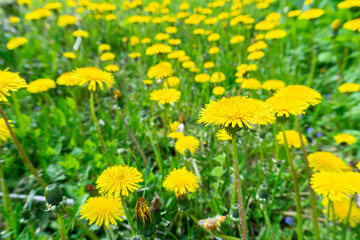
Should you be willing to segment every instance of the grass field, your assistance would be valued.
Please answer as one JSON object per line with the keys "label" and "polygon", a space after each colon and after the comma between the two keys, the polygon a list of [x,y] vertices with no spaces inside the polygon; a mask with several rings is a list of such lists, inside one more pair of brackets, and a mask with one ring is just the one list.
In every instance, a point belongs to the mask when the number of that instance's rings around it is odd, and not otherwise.
{"label": "grass field", "polygon": [[360,191],[360,0],[335,1],[327,0],[286,1],[282,0],[232,0],[191,1],[159,0],[155,1],[85,0],[0,0],[0,223],[0,239],[221,239],[236,240],[321,239],[345,240],[360,239],[360,202],[358,198]]}

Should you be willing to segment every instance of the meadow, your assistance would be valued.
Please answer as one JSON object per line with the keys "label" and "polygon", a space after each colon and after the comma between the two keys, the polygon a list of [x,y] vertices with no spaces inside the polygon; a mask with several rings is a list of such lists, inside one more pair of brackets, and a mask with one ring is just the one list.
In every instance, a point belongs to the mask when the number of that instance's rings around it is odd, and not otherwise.
{"label": "meadow", "polygon": [[360,0],[293,0],[153,0],[1,0],[0,8],[0,239],[109,239],[210,239],[241,240],[316,239],[349,240],[360,239],[360,91]]}

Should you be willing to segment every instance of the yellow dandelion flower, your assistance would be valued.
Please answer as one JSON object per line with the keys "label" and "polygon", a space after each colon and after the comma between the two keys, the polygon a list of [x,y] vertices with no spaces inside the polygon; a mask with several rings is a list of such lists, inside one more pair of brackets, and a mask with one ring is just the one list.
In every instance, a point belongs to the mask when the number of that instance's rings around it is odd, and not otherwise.
{"label": "yellow dandelion flower", "polygon": [[188,192],[195,192],[199,187],[199,181],[197,177],[193,173],[189,171],[184,167],[180,169],[175,169],[168,174],[163,183],[163,187],[168,190],[173,191],[177,196],[186,194]]}
{"label": "yellow dandelion flower", "polygon": [[146,79],[142,81],[143,83],[143,84],[147,85],[151,85],[153,82],[153,80],[150,80]]}
{"label": "yellow dandelion flower", "polygon": [[167,40],[171,37],[167,34],[165,33],[160,33],[156,34],[155,39],[158,41]]}
{"label": "yellow dandelion flower", "polygon": [[77,69],[73,71],[74,75],[74,78],[78,80],[80,86],[84,85],[88,83],[89,83],[88,89],[92,91],[96,91],[96,85],[98,84],[100,88],[100,90],[104,90],[104,83],[110,89],[115,82],[112,74],[108,72],[106,72],[96,67],[85,67],[83,68],[77,68]]}
{"label": "yellow dandelion flower", "polygon": [[315,90],[309,87],[300,85],[290,85],[280,89],[275,95],[276,96],[290,96],[298,99],[310,105],[316,105],[321,102],[321,95]]}
{"label": "yellow dandelion flower", "polygon": [[80,84],[78,80],[74,78],[74,73],[70,72],[65,72],[67,73],[64,73],[57,78],[56,82],[58,85],[73,86]]}
{"label": "yellow dandelion flower", "polygon": [[10,39],[6,46],[8,50],[12,50],[17,48],[23,45],[29,41],[26,38],[22,37],[18,37]]}
{"label": "yellow dandelion flower", "polygon": [[99,189],[99,193],[107,196],[110,195],[117,197],[121,194],[127,196],[132,192],[138,190],[140,186],[137,183],[143,182],[142,175],[136,168],[123,165],[119,165],[115,166],[109,167],[101,173],[101,174],[97,179],[96,184],[96,188]]}
{"label": "yellow dandelion flower", "polygon": [[27,91],[31,93],[38,93],[45,92],[56,87],[56,84],[54,80],[50,79],[37,79],[37,80],[30,82],[27,86]]}
{"label": "yellow dandelion flower", "polygon": [[343,28],[347,30],[354,31],[360,31],[360,18],[356,18],[358,19],[354,19],[349,21],[345,23],[344,22]]}
{"label": "yellow dandelion flower", "polygon": [[279,80],[269,80],[265,81],[262,85],[262,89],[265,89],[269,91],[274,91],[279,89],[285,87],[285,83],[283,81]]}
{"label": "yellow dandelion flower", "polygon": [[287,35],[286,31],[279,29],[274,29],[276,30],[272,30],[265,34],[265,39],[279,39],[283,38]]}
{"label": "yellow dandelion flower", "polygon": [[[0,148],[1,146],[1,142],[3,142],[7,140],[7,139],[11,137],[10,133],[8,129],[4,118],[0,118]],[[11,121],[8,120],[9,124]]]}
{"label": "yellow dandelion flower", "polygon": [[185,137],[178,138],[178,139],[175,144],[175,150],[181,154],[184,155],[184,154],[187,148],[192,154],[195,153],[198,148],[199,148],[200,144],[199,140],[195,137],[191,136],[183,136]]}
{"label": "yellow dandelion flower", "polygon": [[310,9],[300,14],[298,18],[301,19],[314,19],[318,18],[324,14],[325,12],[324,10],[320,9]]}
{"label": "yellow dandelion flower", "polygon": [[300,100],[296,98],[289,96],[273,96],[266,100],[266,101],[275,112],[277,117],[283,117],[281,116],[289,117],[290,115],[294,115],[305,114],[305,110],[308,106],[307,104]]}
{"label": "yellow dandelion flower", "polygon": [[263,58],[265,55],[263,51],[253,51],[255,52],[251,52],[248,56],[247,59],[250,60],[255,60]]}
{"label": "yellow dandelion flower", "polygon": [[198,225],[209,231],[211,231],[215,230],[220,231],[220,227],[222,222],[223,223],[226,219],[226,216],[222,216],[218,215],[212,218],[203,219],[199,220]]}
{"label": "yellow dandelion flower", "polygon": [[178,58],[186,55],[185,51],[181,50],[178,50],[174,51],[168,54],[167,57],[170,59],[178,59]]}
{"label": "yellow dandelion flower", "polygon": [[9,19],[8,19],[11,24],[17,23],[20,22],[20,18],[19,17],[11,16],[13,17],[9,17]]}
{"label": "yellow dandelion flower", "polygon": [[338,88],[339,92],[343,93],[347,93],[356,92],[360,91],[360,84],[354,83],[345,83],[341,85]]}
{"label": "yellow dandelion flower", "polygon": [[219,47],[215,46],[211,47],[209,50],[209,54],[212,55],[220,52],[220,51]]}
{"label": "yellow dandelion flower", "polygon": [[176,27],[172,26],[171,27],[167,27],[165,31],[170,34],[173,34],[177,32],[178,30]]}
{"label": "yellow dandelion flower", "polygon": [[244,41],[245,39],[245,37],[241,35],[235,35],[237,36],[233,36],[230,40],[230,44],[236,44]]}
{"label": "yellow dandelion flower", "polygon": [[182,63],[182,67],[185,68],[194,68],[195,66],[195,62],[191,61],[186,61]]}
{"label": "yellow dandelion flower", "polygon": [[211,81],[213,83],[217,83],[222,82],[226,79],[225,74],[221,72],[214,72],[211,76],[210,82]]}
{"label": "yellow dandelion flower", "polygon": [[20,77],[18,73],[13,73],[8,71],[8,69],[4,69],[6,70],[0,70],[0,102],[2,101],[6,102],[8,101],[6,97],[6,96],[10,96],[10,91],[17,91],[18,89],[25,88],[27,85],[26,81]]}
{"label": "yellow dandelion flower", "polygon": [[98,46],[98,50],[101,51],[109,51],[111,48],[111,46],[107,44],[101,44]]}
{"label": "yellow dandelion flower", "polygon": [[70,15],[62,15],[61,17],[60,15],[57,21],[57,25],[60,27],[65,27],[76,24],[76,18],[74,16]]}
{"label": "yellow dandelion flower", "polygon": [[216,125],[222,125],[226,127],[230,125],[233,128],[237,127],[241,128],[245,125],[251,129],[251,124],[266,125],[275,121],[274,111],[269,107],[269,105],[262,101],[257,99],[248,98],[247,96],[237,96],[235,97],[225,98],[225,97],[220,100],[212,101],[203,108],[200,112],[200,117],[198,122],[207,125],[211,124]]}
{"label": "yellow dandelion flower", "polygon": [[248,79],[244,79],[241,85],[242,88],[245,89],[256,90],[260,89],[262,85],[261,82],[256,79],[252,78]]}
{"label": "yellow dandelion flower", "polygon": [[[293,147],[296,148],[300,148],[301,146],[300,136],[298,132],[294,130],[286,130],[285,133],[286,138],[289,148]],[[283,132],[279,132],[276,137],[277,142],[281,145],[283,145],[285,144],[284,139]],[[304,143],[305,147],[308,143],[306,137],[302,134],[302,139]]]}
{"label": "yellow dandelion flower", "polygon": [[333,201],[340,201],[348,199],[348,196],[352,196],[355,192],[353,188],[346,177],[346,173],[342,172],[339,173],[335,172],[318,172],[312,175],[310,182],[313,189],[317,194],[321,195],[325,198],[327,197]]}
{"label": "yellow dandelion flower", "polygon": [[166,53],[170,53],[172,51],[171,47],[165,44],[155,44],[151,46],[149,46],[146,50],[146,55],[153,55]]}
{"label": "yellow dandelion flower", "polygon": [[208,61],[204,63],[204,68],[206,69],[210,69],[214,67],[215,65],[213,62],[209,61]]}
{"label": "yellow dandelion flower", "polygon": [[180,78],[179,78],[175,76],[171,76],[173,77],[169,77],[165,80],[167,81],[164,81],[164,86],[165,88],[170,87],[177,87],[180,83]]}
{"label": "yellow dandelion flower", "polygon": [[232,140],[232,136],[228,134],[228,132],[224,129],[220,129],[217,133],[216,135],[217,139],[224,141],[227,141]]}
{"label": "yellow dandelion flower", "polygon": [[102,197],[93,197],[89,198],[81,208],[79,213],[80,213],[82,219],[89,220],[89,225],[94,223],[100,227],[104,224],[109,229],[110,224],[117,225],[116,220],[122,221],[121,217],[125,215],[123,209],[120,199],[111,197],[106,197],[100,196]]}
{"label": "yellow dandelion flower", "polygon": [[195,77],[195,82],[203,83],[206,82],[210,81],[210,76],[209,74],[201,73],[199,75],[198,73]]}
{"label": "yellow dandelion flower", "polygon": [[114,54],[110,52],[105,52],[107,53],[103,53],[100,57],[101,61],[109,61],[115,59],[115,54]]}
{"label": "yellow dandelion flower", "polygon": [[[342,223],[343,223],[347,224],[348,220],[352,227],[355,227],[360,221],[360,209],[356,204],[354,201],[352,201],[348,198],[341,201],[333,201],[332,203],[334,207],[335,217],[336,220]],[[329,201],[326,197],[322,202],[322,205],[326,208],[322,211],[326,214],[328,213],[328,205]],[[334,214],[332,208],[330,211],[330,220],[334,220]],[[350,210],[350,216],[349,214],[348,216],[349,212]]]}
{"label": "yellow dandelion flower", "polygon": [[105,65],[105,70],[109,72],[118,72],[120,70],[118,66],[114,64],[110,64],[106,66]]}
{"label": "yellow dandelion flower", "polygon": [[179,127],[180,123],[179,121],[175,121],[172,123],[170,123],[170,128],[172,132],[173,132],[177,131],[178,127]]}
{"label": "yellow dandelion flower", "polygon": [[66,58],[75,59],[76,57],[76,55],[74,53],[70,52],[66,52],[62,55]]}
{"label": "yellow dandelion flower", "polygon": [[341,159],[332,153],[328,152],[320,151],[321,152],[317,152],[310,154],[308,155],[309,165],[315,172],[318,171],[336,172],[351,171],[351,167],[350,167]]}
{"label": "yellow dandelion flower", "polygon": [[137,219],[142,219],[143,223],[145,223],[145,220],[150,219],[151,219],[151,215],[150,208],[148,203],[145,199],[145,198],[142,197],[138,199],[135,206],[135,215]]}
{"label": "yellow dandelion flower", "polygon": [[[260,40],[261,41],[258,41],[250,45],[247,49],[248,52],[252,52],[265,49],[268,47],[266,43],[264,41]],[[242,64],[245,65],[247,64]]]}
{"label": "yellow dandelion flower", "polygon": [[343,133],[339,134],[338,134],[335,136],[334,137],[335,142],[338,144],[346,143],[346,144],[350,145],[354,144],[357,140],[354,136],[349,134]]}
{"label": "yellow dandelion flower", "polygon": [[293,18],[299,16],[302,12],[302,10],[291,10],[293,11],[289,11],[287,15],[289,17]]}
{"label": "yellow dandelion flower", "polygon": [[220,86],[216,86],[218,87],[214,87],[212,91],[213,94],[217,96],[223,95],[225,92],[225,88]]}
{"label": "yellow dandelion flower", "polygon": [[172,132],[168,134],[168,137],[172,139],[177,139],[181,138],[185,136],[182,132]]}
{"label": "yellow dandelion flower", "polygon": [[76,37],[80,37],[87,38],[89,37],[89,33],[87,31],[81,30],[77,30],[73,32],[72,35]]}
{"label": "yellow dandelion flower", "polygon": [[150,99],[153,100],[158,101],[158,103],[163,105],[169,103],[167,104],[171,104],[178,101],[181,96],[181,92],[175,89],[171,88],[163,88],[165,89],[158,90],[154,90],[151,94]]}
{"label": "yellow dandelion flower", "polygon": [[148,70],[147,75],[149,78],[162,79],[163,79],[172,75],[174,71],[173,71],[171,63],[167,62],[160,62],[160,63],[154,66],[153,66]]}

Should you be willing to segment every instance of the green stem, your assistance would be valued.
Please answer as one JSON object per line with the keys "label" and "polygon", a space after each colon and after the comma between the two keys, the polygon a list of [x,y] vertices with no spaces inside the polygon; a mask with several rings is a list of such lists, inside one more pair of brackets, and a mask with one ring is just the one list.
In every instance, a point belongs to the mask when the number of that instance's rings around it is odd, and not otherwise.
{"label": "green stem", "polygon": [[73,87],[72,92],[73,97],[75,104],[76,111],[79,127],[79,129],[81,137],[84,137],[83,125],[82,123],[80,110],[78,104],[76,95],[75,90]]}
{"label": "green stem", "polygon": [[241,236],[242,240],[246,240],[248,239],[247,230],[246,224],[245,209],[243,201],[242,186],[242,184],[239,171],[238,155],[237,140],[237,136],[235,132],[232,137],[233,160],[234,174],[234,179],[235,183],[237,200],[238,204],[239,216],[241,232]]}
{"label": "green stem", "polygon": [[311,59],[311,64],[310,71],[308,79],[307,86],[309,86],[311,87],[313,80],[316,64],[316,55],[315,48],[314,37],[314,33],[313,22],[310,22],[311,39],[312,54]]}
{"label": "green stem", "polygon": [[113,231],[109,228],[104,227],[106,235],[108,240],[116,240],[116,238]]}
{"label": "green stem", "polygon": [[285,149],[288,162],[291,171],[294,184],[294,189],[296,197],[296,203],[297,223],[297,229],[298,239],[301,240],[303,239],[302,222],[303,222],[302,217],[300,194],[297,176],[292,157],[290,153],[288,143],[286,138],[285,129],[285,123],[282,124],[282,129],[284,141]]}
{"label": "green stem", "polygon": [[66,234],[66,233],[63,217],[62,213],[57,213],[57,218],[60,230],[61,240],[65,240],[67,239]]}
{"label": "green stem", "polygon": [[102,147],[105,152],[106,148],[106,147],[102,136],[100,130],[96,116],[94,106],[94,94],[91,90],[90,97],[90,106],[92,119],[94,124],[101,143]]}
{"label": "green stem", "polygon": [[167,139],[167,135],[169,123],[168,116],[168,104],[165,104],[164,107],[164,137],[165,141]]}
{"label": "green stem", "polygon": [[[317,210],[316,197],[315,193],[311,187],[308,183],[308,189],[310,193],[310,197],[312,209],[312,216],[315,240],[320,240],[320,237],[318,219]],[[311,168],[310,168],[306,150],[302,135],[301,129],[299,124],[299,120],[298,116],[295,116],[295,122],[297,130],[298,131],[301,144],[302,151],[305,162],[306,170],[308,179],[309,184],[310,182],[311,178]]]}
{"label": "green stem", "polygon": [[331,201],[332,200],[328,199],[328,207],[327,211],[328,209],[326,221],[327,235],[327,239],[330,239],[330,215],[331,205]]}
{"label": "green stem", "polygon": [[13,131],[4,112],[2,107],[0,105],[0,113],[6,124],[10,134],[19,153],[23,161],[23,162],[34,176],[35,176],[41,185],[45,188],[47,185],[43,178],[39,176],[35,168],[29,159],[25,152],[21,146],[19,141]]}
{"label": "green stem", "polygon": [[267,225],[269,229],[273,240],[277,240],[277,239],[273,230],[271,222],[269,216],[267,209],[267,206],[261,206],[261,208],[263,211],[264,217]]}
{"label": "green stem", "polygon": [[121,198],[122,204],[126,217],[131,229],[133,235],[137,234],[136,233],[135,225],[134,224],[131,218],[131,215],[129,213],[124,197],[121,193]]}
{"label": "green stem", "polygon": [[65,209],[66,214],[73,218],[75,222],[75,226],[76,225],[82,230],[85,235],[92,240],[99,240],[99,239],[94,233],[90,231],[88,227],[76,217],[74,217],[74,215],[71,211],[70,209],[66,208]]}
{"label": "green stem", "polygon": [[342,239],[344,240],[348,238],[346,237],[350,235],[351,227],[349,227],[351,212],[354,199],[353,196],[350,201],[349,209],[346,221],[346,224],[344,230],[343,238]]}
{"label": "green stem", "polygon": [[333,201],[332,203],[332,209],[333,217],[332,221],[333,219],[333,223],[332,234],[333,234],[332,239],[335,240],[336,238],[336,222],[335,209]]}

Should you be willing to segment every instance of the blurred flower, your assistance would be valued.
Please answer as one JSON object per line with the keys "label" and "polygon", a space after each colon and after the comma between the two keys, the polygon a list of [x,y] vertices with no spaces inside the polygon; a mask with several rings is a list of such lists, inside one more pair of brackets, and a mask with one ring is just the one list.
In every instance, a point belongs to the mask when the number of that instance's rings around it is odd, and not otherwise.
{"label": "blurred flower", "polygon": [[350,167],[342,160],[338,157],[332,153],[328,152],[320,151],[321,152],[317,152],[310,154],[309,154],[308,158],[309,162],[309,166],[312,168],[314,172],[319,171],[336,172],[351,171],[351,167]]}
{"label": "blurred flower", "polygon": [[172,51],[171,47],[165,44],[155,44],[151,46],[149,46],[146,50],[146,55],[153,55],[165,53],[170,53]]}
{"label": "blurred flower", "polygon": [[[7,140],[7,139],[11,137],[10,133],[8,129],[4,118],[0,118],[0,148],[1,146],[1,142],[3,142]],[[9,124],[11,121],[8,120]]]}
{"label": "blurred flower", "polygon": [[56,83],[59,85],[72,86],[79,85],[79,81],[78,80],[74,78],[74,73],[70,72],[65,72],[57,78]]}
{"label": "blurred flower", "polygon": [[106,44],[101,44],[98,46],[98,50],[101,51],[109,51],[111,49],[110,45]]}
{"label": "blurred flower", "polygon": [[349,134],[343,133],[339,134],[338,134],[335,136],[334,137],[335,142],[339,144],[344,143],[349,144],[347,145],[351,145],[354,144],[357,140],[354,136]]}
{"label": "blurred flower", "polygon": [[333,31],[337,31],[340,27],[340,20],[339,19],[335,19],[331,24],[331,28]]}
{"label": "blurred flower", "polygon": [[172,75],[174,71],[173,71],[171,63],[167,62],[160,62],[160,63],[154,66],[153,66],[148,70],[147,75],[149,78],[162,79],[163,79]]}
{"label": "blurred flower", "polygon": [[250,124],[266,125],[274,122],[275,118],[273,110],[269,106],[269,105],[262,101],[257,99],[248,98],[247,96],[235,96],[237,97],[225,98],[225,97],[220,100],[212,101],[203,108],[202,108],[200,112],[200,116],[198,122],[207,125],[211,124],[216,125],[221,125],[227,127],[229,126],[233,128],[237,127],[242,128],[245,124],[248,128],[252,128]]}
{"label": "blurred flower", "polygon": [[289,11],[287,15],[288,17],[292,17],[293,18],[299,16],[301,14],[302,10],[291,10],[293,11]]}
{"label": "blurred flower", "polygon": [[263,51],[253,51],[255,52],[251,52],[248,56],[247,59],[250,60],[256,60],[264,57],[265,55]]}
{"label": "blurred flower", "polygon": [[244,79],[241,85],[242,88],[245,89],[257,90],[261,88],[261,82],[256,79],[252,78],[248,78],[250,79]]}
{"label": "blurred flower", "polygon": [[57,25],[60,27],[67,27],[67,26],[76,24],[76,18],[71,15],[62,15],[61,17],[60,15],[57,21]]}
{"label": "blurred flower", "polygon": [[87,38],[89,37],[89,33],[87,31],[81,30],[77,30],[73,32],[72,35],[76,37],[80,37]]}
{"label": "blurred flower", "polygon": [[280,89],[275,95],[276,96],[288,96],[296,98],[302,101],[307,104],[312,105],[316,105],[321,102],[321,95],[315,90],[309,87],[300,85],[290,85]]}
{"label": "blurred flower", "polygon": [[45,9],[54,10],[60,9],[62,6],[63,5],[59,2],[51,2],[44,5],[44,7]]}
{"label": "blurred flower", "polygon": [[230,40],[230,44],[236,44],[244,41],[245,39],[245,37],[241,35],[235,35],[237,36],[233,36]]}
{"label": "blurred flower", "polygon": [[219,72],[214,72],[211,76],[210,82],[211,81],[212,83],[216,83],[223,82],[226,78],[224,74],[225,73]]}
{"label": "blurred flower", "polygon": [[100,57],[101,61],[109,61],[115,59],[115,54],[114,54],[110,52],[105,52],[107,53],[103,53]]}
{"label": "blurred flower", "polygon": [[227,133],[226,129],[220,129],[217,133],[216,135],[217,139],[224,141],[232,140],[232,136]]}
{"label": "blurred flower", "polygon": [[153,82],[153,80],[149,80],[147,79],[142,81],[143,83],[143,84],[147,85],[151,85]]}
{"label": "blurred flower", "polygon": [[170,34],[176,33],[178,31],[176,27],[172,26],[168,27],[167,27],[165,31]]}
{"label": "blurred flower", "polygon": [[351,184],[346,176],[346,173],[342,172],[339,173],[335,172],[316,172],[312,177],[310,182],[313,189],[317,194],[321,195],[325,198],[327,197],[334,201],[340,201],[348,199],[348,196],[354,195],[355,191],[354,187]]}
{"label": "blurred flower", "polygon": [[199,187],[199,181],[197,177],[191,172],[189,171],[184,167],[180,169],[175,169],[168,174],[165,179],[163,183],[163,187],[168,190],[173,191],[176,195],[177,196],[186,194],[188,192],[195,192]]}
{"label": "blurred flower", "polygon": [[114,64],[110,64],[106,66],[105,65],[105,70],[109,72],[116,72],[120,70],[118,66]]}
{"label": "blurred flower", "polygon": [[6,96],[10,96],[10,91],[17,91],[18,89],[25,88],[27,85],[26,81],[20,77],[18,73],[13,73],[8,71],[8,69],[4,69],[6,70],[0,70],[0,80],[1,78],[0,85],[0,101],[8,102]]}
{"label": "blurred flower", "polygon": [[298,18],[301,19],[314,19],[318,18],[324,14],[325,12],[324,10],[320,9],[310,9],[300,14]]}
{"label": "blurred flower", "polygon": [[9,17],[9,19],[8,19],[11,24],[17,23],[20,22],[20,19],[21,18],[17,17],[11,16],[13,17]]}
{"label": "blurred flower", "polygon": [[54,80],[50,79],[37,79],[37,80],[30,82],[27,86],[27,91],[31,93],[37,93],[44,92],[48,91],[48,90],[56,87],[56,84]]}
{"label": "blurred flower", "polygon": [[97,178],[96,183],[96,188],[99,189],[99,193],[107,196],[111,195],[117,197],[121,194],[126,196],[130,193],[137,190],[140,186],[137,183],[143,182],[142,175],[136,168],[123,165],[118,165],[109,167],[101,173],[101,175]]}
{"label": "blurred flower", "polygon": [[212,55],[220,52],[220,49],[216,46],[214,46],[209,49],[209,54]]}
{"label": "blurred flower", "polygon": [[178,138],[175,144],[175,150],[181,154],[184,155],[186,149],[188,149],[192,154],[195,153],[198,148],[199,148],[200,144],[199,140],[195,137],[191,136],[186,136]]}
{"label": "blurred flower", "polygon": [[174,76],[170,77],[169,76],[166,80],[165,82],[164,80],[164,85],[165,89],[167,87],[177,87],[180,83],[180,79],[178,77]]}
{"label": "blurred flower", "polygon": [[[335,219],[344,224],[350,223],[351,226],[354,227],[360,222],[360,210],[356,203],[348,198],[345,199],[341,201],[333,201],[334,210],[335,214]],[[326,208],[322,211],[326,214],[328,213],[328,207],[329,201],[326,197],[322,202],[322,205]],[[334,220],[334,214],[332,210],[330,212],[330,220]],[[349,214],[350,211],[350,216]]]}
{"label": "blurred flower", "polygon": [[178,127],[179,127],[180,123],[179,121],[175,121],[172,123],[170,123],[170,128],[172,132],[173,132],[177,131]]}
{"label": "blurred flower", "polygon": [[[285,133],[286,138],[287,142],[289,148],[293,147],[296,148],[300,148],[301,146],[301,144],[299,134],[297,131],[291,130],[286,130]],[[285,144],[284,139],[283,132],[279,132],[276,136],[276,141],[277,139],[278,144],[283,145]],[[302,134],[302,139],[304,143],[305,147],[308,143],[306,137],[303,135]]]}
{"label": "blurred flower", "polygon": [[92,91],[96,91],[96,85],[98,84],[102,92],[104,89],[104,83],[109,88],[111,88],[114,83],[115,83],[114,78],[111,73],[106,72],[98,68],[94,67],[86,67],[82,68],[77,68],[77,69],[73,71],[74,75],[74,78],[78,81],[80,86],[84,85],[87,83],[89,83],[88,89]]}
{"label": "blurred flower", "polygon": [[209,81],[210,79],[210,75],[204,73],[200,73],[201,74],[197,74],[195,77],[195,82],[203,83]]}
{"label": "blurred flower", "polygon": [[111,197],[106,197],[100,196],[102,197],[93,197],[89,198],[81,208],[79,213],[80,213],[82,219],[89,220],[89,225],[94,223],[100,227],[104,224],[106,228],[109,228],[110,224],[117,225],[116,219],[122,221],[121,216],[125,216],[123,209],[120,199]]}
{"label": "blurred flower", "polygon": [[30,21],[33,20],[37,20],[42,18],[46,18],[52,15],[51,11],[47,9],[43,8],[38,8],[40,9],[37,9],[31,12],[26,14],[25,17],[25,19]]}
{"label": "blurred flower", "polygon": [[17,48],[23,45],[29,41],[26,38],[22,37],[18,37],[10,39],[6,46],[8,50],[12,50]]}
{"label": "blurred flower", "polygon": [[269,31],[269,32],[265,34],[265,39],[279,39],[283,38],[287,35],[286,31],[279,29],[274,29],[276,30]]}
{"label": "blurred flower", "polygon": [[225,88],[220,86],[216,86],[218,87],[214,87],[212,91],[213,94],[217,96],[223,95],[225,92]]}
{"label": "blurred flower", "polygon": [[74,59],[76,58],[76,55],[74,53],[70,52],[66,52],[62,55],[67,58]]}
{"label": "blurred flower", "polygon": [[205,229],[209,231],[215,230],[219,231],[220,229],[221,223],[222,223],[226,220],[226,216],[217,215],[216,217],[199,220],[198,224]]}
{"label": "blurred flower", "polygon": [[354,31],[360,31],[360,18],[356,18],[358,19],[354,19],[347,22],[343,25],[343,28],[347,30]]}
{"label": "blurred flower", "polygon": [[262,89],[267,89],[265,90],[272,91],[270,90],[274,91],[279,89],[285,87],[285,83],[283,81],[279,80],[267,80],[269,81],[265,81],[262,85]]}
{"label": "blurred flower", "polygon": [[213,68],[215,66],[213,62],[207,61],[209,62],[205,62],[204,64],[204,68],[207,69]]}
{"label": "blurred flower", "polygon": [[360,84],[354,83],[345,83],[341,85],[338,88],[339,92],[344,93],[356,92],[360,91]]}
{"label": "blurred flower", "polygon": [[266,100],[266,101],[269,105],[275,112],[277,117],[283,117],[281,116],[289,117],[290,115],[294,115],[305,114],[305,110],[308,106],[307,104],[300,100],[294,97],[290,96],[273,96]]}
{"label": "blurred flower", "polygon": [[168,134],[168,137],[172,139],[176,139],[184,137],[184,134],[181,132],[172,132]]}
{"label": "blurred flower", "polygon": [[163,88],[165,89],[158,90],[154,90],[151,94],[150,99],[153,100],[158,101],[158,103],[163,105],[167,103],[171,104],[178,101],[181,95],[181,92],[175,89],[171,88]]}
{"label": "blurred flower", "polygon": [[285,219],[285,223],[289,225],[290,226],[292,226],[294,223],[294,218],[292,217],[286,216]]}
{"label": "blurred flower", "polygon": [[178,50],[174,51],[168,54],[167,57],[170,59],[176,59],[180,57],[184,56],[187,54],[182,50]]}

